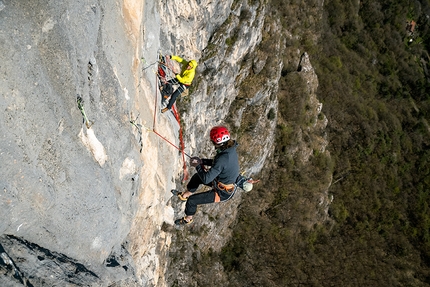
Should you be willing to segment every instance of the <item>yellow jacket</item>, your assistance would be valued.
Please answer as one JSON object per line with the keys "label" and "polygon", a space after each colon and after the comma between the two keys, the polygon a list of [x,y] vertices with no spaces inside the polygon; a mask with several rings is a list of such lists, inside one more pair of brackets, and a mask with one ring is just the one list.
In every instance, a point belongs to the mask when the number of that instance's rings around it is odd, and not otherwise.
{"label": "yellow jacket", "polygon": [[[181,83],[187,85],[191,85],[195,75],[195,71],[197,66],[198,65],[196,61],[194,60],[187,61],[178,56],[173,55],[172,54],[171,59],[176,61],[181,64],[181,71],[180,73],[176,75],[176,79]],[[187,68],[189,64],[192,68],[191,69],[187,69]]]}

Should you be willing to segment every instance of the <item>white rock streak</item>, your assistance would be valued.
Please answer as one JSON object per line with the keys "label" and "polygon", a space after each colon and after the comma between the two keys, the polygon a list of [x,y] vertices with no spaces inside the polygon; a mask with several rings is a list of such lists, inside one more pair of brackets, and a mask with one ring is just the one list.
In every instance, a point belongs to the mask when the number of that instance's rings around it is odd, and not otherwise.
{"label": "white rock streak", "polygon": [[123,179],[125,175],[132,174],[136,173],[136,165],[133,160],[133,159],[126,158],[123,162],[121,168],[120,167],[120,172],[119,179],[121,180]]}
{"label": "white rock streak", "polygon": [[82,128],[79,135],[80,138],[83,143],[92,154],[94,158],[99,164],[100,166],[104,165],[107,159],[107,157],[106,152],[104,147],[96,137],[92,128],[86,130],[86,136]]}

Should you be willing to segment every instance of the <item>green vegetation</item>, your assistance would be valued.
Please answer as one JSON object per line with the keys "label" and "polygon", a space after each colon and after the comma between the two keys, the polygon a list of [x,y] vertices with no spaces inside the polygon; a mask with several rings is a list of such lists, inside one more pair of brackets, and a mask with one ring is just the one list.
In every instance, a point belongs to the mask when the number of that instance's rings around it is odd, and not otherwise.
{"label": "green vegetation", "polygon": [[[430,42],[429,23],[430,5],[428,1],[385,0],[373,1],[324,1],[324,13],[318,9],[319,1],[272,0],[268,18],[279,18],[283,27],[294,35],[286,39],[283,76],[280,83],[277,139],[275,153],[260,176],[263,182],[244,198],[231,241],[220,254],[210,254],[211,261],[221,260],[229,279],[229,286],[430,286],[430,155],[430,81],[427,73]],[[331,156],[315,151],[310,164],[302,165],[288,156],[288,149],[296,143],[295,126],[306,126],[305,112],[307,108],[303,81],[295,71],[298,63],[291,63],[291,54],[298,48],[309,53],[320,83],[318,97],[323,103],[323,111],[328,119],[329,149]],[[335,197],[329,208],[330,220],[319,219],[314,213],[325,214],[319,208],[319,199],[328,185],[329,175],[334,175],[329,191]],[[406,29],[406,21],[417,21],[416,32],[411,36]]]}

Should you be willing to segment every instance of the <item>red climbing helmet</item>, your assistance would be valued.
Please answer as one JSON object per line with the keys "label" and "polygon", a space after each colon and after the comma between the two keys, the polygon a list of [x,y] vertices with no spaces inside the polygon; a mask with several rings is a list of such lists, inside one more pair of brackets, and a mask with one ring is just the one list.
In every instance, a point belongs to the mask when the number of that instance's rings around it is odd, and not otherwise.
{"label": "red climbing helmet", "polygon": [[210,140],[216,144],[220,144],[226,142],[230,139],[230,134],[226,127],[222,126],[216,126],[212,128],[210,132]]}

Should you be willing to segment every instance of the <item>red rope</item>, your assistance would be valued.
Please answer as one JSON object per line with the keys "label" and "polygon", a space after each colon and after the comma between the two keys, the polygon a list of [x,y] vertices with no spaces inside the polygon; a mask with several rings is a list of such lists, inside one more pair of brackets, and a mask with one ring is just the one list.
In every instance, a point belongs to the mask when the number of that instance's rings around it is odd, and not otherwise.
{"label": "red rope", "polygon": [[181,152],[182,156],[183,164],[183,171],[184,175],[182,180],[183,182],[189,179],[189,175],[186,164],[185,157],[186,156],[190,158],[192,157],[186,153],[185,152],[185,147],[183,139],[183,133],[182,128],[180,124],[180,118],[179,114],[176,109],[176,105],[174,105],[172,110],[173,110],[174,115],[179,125],[180,148],[175,145],[167,139],[160,134],[155,130],[157,109],[158,104],[156,103],[159,101],[158,96],[159,92],[158,83],[159,78],[158,77],[156,73],[157,88],[156,93],[154,110],[153,125],[153,129],[152,129],[155,134],[174,147]]}
{"label": "red rope", "polygon": [[184,176],[183,181],[184,181],[188,180],[189,176],[185,160],[185,153],[184,151],[185,147],[183,139],[183,135],[182,128],[180,123],[180,119],[179,114],[176,109],[176,103],[173,107],[173,112],[176,119],[179,125],[179,133],[180,145],[182,156],[183,162]]}
{"label": "red rope", "polygon": [[[190,156],[182,150],[177,146],[171,142],[166,138],[164,137],[155,130],[153,130],[153,132],[168,143],[184,154],[182,155],[185,155],[190,158],[192,157]],[[183,156],[184,164],[185,166],[185,160]]]}
{"label": "red rope", "polygon": [[157,86],[156,91],[155,103],[154,110],[153,127],[154,132],[155,130],[156,117],[157,111],[157,105],[159,90],[158,83],[158,79],[157,75],[158,71],[157,70],[156,77],[156,82]]}

